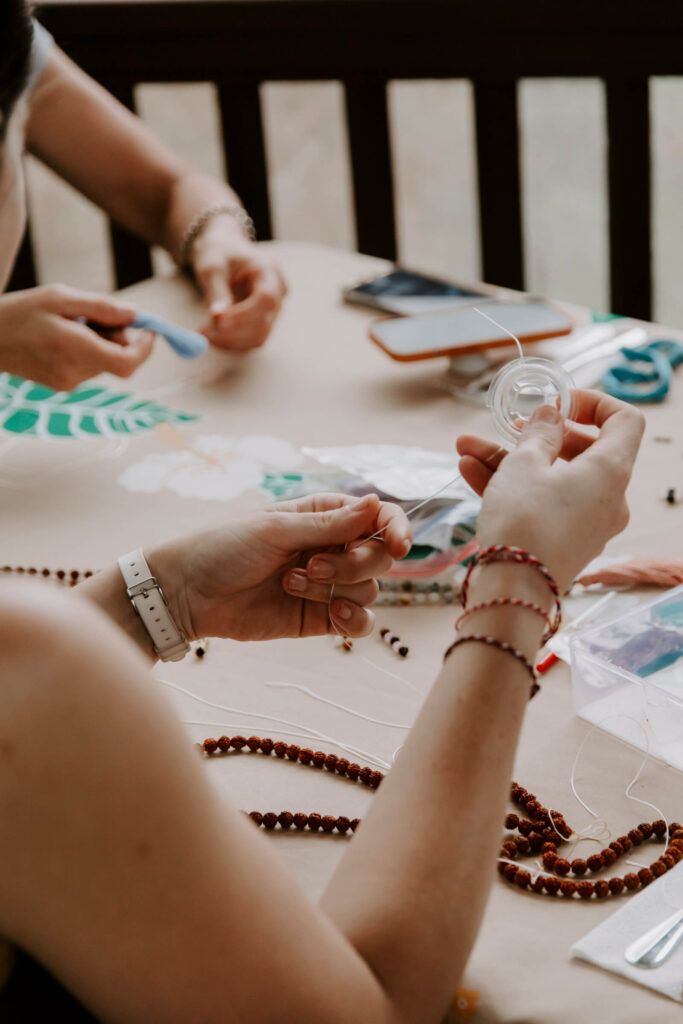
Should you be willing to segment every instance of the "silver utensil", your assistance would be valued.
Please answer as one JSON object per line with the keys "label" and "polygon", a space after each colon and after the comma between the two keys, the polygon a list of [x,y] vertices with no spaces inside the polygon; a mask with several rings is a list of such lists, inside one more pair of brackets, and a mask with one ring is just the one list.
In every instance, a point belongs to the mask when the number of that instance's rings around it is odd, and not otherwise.
{"label": "silver utensil", "polygon": [[683,908],[649,930],[631,944],[626,950],[624,955],[627,962],[634,966],[645,968],[654,968],[660,966],[671,954],[683,936]]}

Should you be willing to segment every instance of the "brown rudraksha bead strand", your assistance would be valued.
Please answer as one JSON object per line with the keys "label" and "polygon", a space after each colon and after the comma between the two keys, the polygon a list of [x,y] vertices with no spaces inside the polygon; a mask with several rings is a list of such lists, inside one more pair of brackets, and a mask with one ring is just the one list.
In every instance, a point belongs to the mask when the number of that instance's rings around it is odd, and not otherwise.
{"label": "brown rudraksha bead strand", "polygon": [[32,578],[40,578],[49,579],[68,587],[73,587],[84,580],[94,575],[93,571],[89,570],[78,570],[74,569],[67,571],[62,569],[54,570],[47,568],[42,568],[4,565],[1,569],[2,573],[10,574],[23,575]]}
{"label": "brown rudraksha bead strand", "polygon": [[[354,782],[358,782],[372,789],[378,788],[384,778],[384,774],[367,766],[362,766],[345,758],[281,741],[253,736],[248,738],[239,735],[232,737],[222,736],[217,740],[209,737],[199,746],[207,756],[226,754],[230,749],[238,751],[246,748],[250,751],[278,757],[343,776]],[[283,811],[279,813],[251,811],[248,816],[259,826],[272,831],[278,824],[283,830],[291,829],[343,833],[355,831],[361,819],[350,819],[345,816],[297,813]]]}
{"label": "brown rudraksha bead strand", "polygon": [[[683,825],[675,822],[669,826],[669,842],[663,854],[647,868],[619,877],[592,881],[584,878],[587,873],[595,874],[615,863],[618,857],[649,840],[663,840],[668,828],[663,820],[642,824],[613,842],[600,853],[584,859],[568,860],[559,856],[558,848],[574,834],[562,814],[544,807],[532,793],[513,782],[510,791],[511,800],[526,812],[529,817],[521,817],[513,813],[507,815],[504,822],[506,829],[518,832],[518,836],[507,836],[499,853],[498,870],[504,878],[522,889],[567,898],[578,897],[585,900],[630,892],[646,886],[683,859]],[[379,788],[385,774],[331,754],[272,739],[237,735],[233,737],[208,738],[198,745],[200,750],[209,757],[246,749],[340,775],[373,789]],[[278,813],[251,811],[247,815],[255,824],[269,831],[275,829],[347,834],[355,832],[362,819],[285,810]],[[526,855],[540,851],[545,869],[553,874],[527,870],[512,863],[519,855]],[[568,878],[571,873],[578,879]]]}
{"label": "brown rudraksha bead strand", "polygon": [[[560,813],[544,808],[533,795],[513,782],[511,789],[511,799],[531,816],[521,819],[515,814],[507,814],[505,821],[506,828],[519,832],[519,837],[510,836],[503,842],[499,856],[498,870],[503,877],[520,888],[555,896],[574,897],[589,900],[594,896],[599,899],[643,888],[675,866],[683,857],[683,826],[676,822],[669,825],[669,842],[663,854],[647,867],[620,877],[592,880],[583,877],[587,874],[594,875],[613,865],[633,848],[651,840],[665,840],[668,825],[662,818],[652,823],[643,823],[612,842],[600,852],[585,858],[566,859],[559,855],[558,849],[573,833]],[[540,851],[543,868],[552,875],[528,870],[511,863],[517,856]],[[575,881],[569,875],[580,880]]]}

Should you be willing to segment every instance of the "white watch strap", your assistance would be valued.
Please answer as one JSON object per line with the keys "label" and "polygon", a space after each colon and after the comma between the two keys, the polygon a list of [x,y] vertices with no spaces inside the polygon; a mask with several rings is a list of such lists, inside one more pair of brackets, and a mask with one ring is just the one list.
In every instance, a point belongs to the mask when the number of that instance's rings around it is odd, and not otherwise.
{"label": "white watch strap", "polygon": [[151,638],[155,652],[161,661],[178,661],[189,651],[190,646],[181,630],[176,625],[171,615],[162,591],[157,581],[152,575],[141,550],[138,549],[118,558],[118,563],[127,589],[127,593],[134,607]]}

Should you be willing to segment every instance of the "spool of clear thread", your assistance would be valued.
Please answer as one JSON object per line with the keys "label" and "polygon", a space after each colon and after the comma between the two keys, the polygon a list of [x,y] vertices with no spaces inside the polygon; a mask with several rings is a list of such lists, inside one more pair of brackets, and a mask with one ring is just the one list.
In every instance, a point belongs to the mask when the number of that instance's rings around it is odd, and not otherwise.
{"label": "spool of clear thread", "polygon": [[572,408],[572,390],[574,383],[569,373],[558,364],[549,360],[538,358],[518,358],[504,365],[492,380],[487,395],[487,405],[490,409],[497,432],[508,447],[514,446],[519,442],[521,430],[536,408],[542,405],[549,405],[559,410],[563,419],[571,418]]}

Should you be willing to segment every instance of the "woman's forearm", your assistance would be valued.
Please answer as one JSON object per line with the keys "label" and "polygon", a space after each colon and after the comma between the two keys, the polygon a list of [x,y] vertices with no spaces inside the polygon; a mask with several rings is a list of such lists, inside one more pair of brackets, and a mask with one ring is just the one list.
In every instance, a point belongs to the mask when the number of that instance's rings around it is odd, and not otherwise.
{"label": "woman's forearm", "polygon": [[[397,760],[324,895],[321,905],[382,981],[401,1022],[437,1020],[456,988],[473,944],[488,897],[518,737],[529,694],[530,678],[524,667],[509,655],[477,643],[459,646],[447,660]],[[543,628],[542,619],[527,611],[507,608],[479,613],[462,633],[479,631],[514,642],[531,660],[537,650]],[[510,593],[547,606],[549,592],[530,570],[498,565],[484,569],[471,591],[471,604]]]}
{"label": "woman's forearm", "polygon": [[[238,199],[228,185],[195,171],[162,143],[145,125],[59,51],[55,50],[32,95],[27,130],[27,145],[33,153],[125,227],[152,243],[164,246],[177,260],[187,227],[200,212],[215,202],[235,203]],[[239,226],[235,223],[236,236],[240,234]]]}

